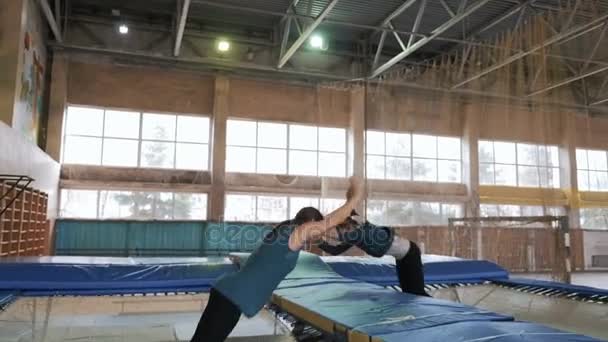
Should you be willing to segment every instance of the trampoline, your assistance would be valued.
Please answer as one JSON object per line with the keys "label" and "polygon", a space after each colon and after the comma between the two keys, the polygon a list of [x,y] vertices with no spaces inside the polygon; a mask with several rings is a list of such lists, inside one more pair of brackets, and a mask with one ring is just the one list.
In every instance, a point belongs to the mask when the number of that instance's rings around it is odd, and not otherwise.
{"label": "trampoline", "polygon": [[[393,267],[388,259],[351,258],[347,257],[323,258],[302,252],[295,268],[275,291],[270,306],[251,319],[242,318],[230,339],[235,340],[278,341],[335,339],[349,341],[400,341],[407,340],[426,341],[484,341],[596,341],[591,336],[607,339],[601,329],[595,330],[582,322],[596,320],[597,328],[606,322],[606,296],[597,289],[579,288],[576,295],[565,294],[575,289],[561,284],[537,282],[533,285],[511,280],[505,270],[490,262],[438,257],[424,257],[428,286],[433,289],[435,298],[418,297],[397,292],[393,289],[397,282]],[[207,299],[207,292],[215,279],[223,273],[236,271],[237,266],[228,258],[103,258],[48,257],[3,260],[0,264],[0,306],[0,341],[187,341],[191,335]],[[583,318],[572,320],[575,326],[548,326],[518,320],[532,320],[523,316],[526,311],[504,301],[506,293],[533,296],[538,305],[529,307],[540,323],[545,315],[541,309],[558,311],[556,304],[541,301],[539,297],[577,303],[575,314]],[[555,294],[554,298],[540,295],[533,290],[525,292],[519,286],[542,288]]]}

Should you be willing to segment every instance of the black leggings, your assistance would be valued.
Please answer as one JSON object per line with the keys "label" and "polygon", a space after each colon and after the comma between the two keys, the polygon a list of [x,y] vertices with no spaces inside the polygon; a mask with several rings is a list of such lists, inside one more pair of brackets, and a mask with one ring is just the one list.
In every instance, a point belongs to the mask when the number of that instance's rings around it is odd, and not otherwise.
{"label": "black leggings", "polygon": [[196,330],[190,342],[220,342],[225,340],[234,328],[239,320],[241,315],[240,309],[227,298],[219,292],[212,288],[210,292],[209,299],[206,307],[197,326]]}
{"label": "black leggings", "polygon": [[414,242],[410,241],[410,248],[407,254],[401,259],[396,261],[396,268],[399,281],[402,291],[411,294],[431,297],[425,290],[424,285],[424,278],[423,267],[421,259],[421,252],[418,246]]}

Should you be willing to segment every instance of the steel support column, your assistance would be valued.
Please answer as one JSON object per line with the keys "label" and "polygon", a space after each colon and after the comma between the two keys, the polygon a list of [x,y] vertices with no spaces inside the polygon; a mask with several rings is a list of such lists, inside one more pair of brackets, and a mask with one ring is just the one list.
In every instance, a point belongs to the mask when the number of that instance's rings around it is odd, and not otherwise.
{"label": "steel support column", "polygon": [[56,41],[60,43],[63,41],[59,27],[53,15],[53,13],[49,5],[48,0],[39,0],[39,3],[43,12],[52,31]]}
{"label": "steel support column", "polygon": [[179,23],[177,29],[177,34],[175,39],[174,52],[173,50],[174,56],[179,56],[181,48],[186,23],[190,6],[191,0],[184,0],[179,15]]}

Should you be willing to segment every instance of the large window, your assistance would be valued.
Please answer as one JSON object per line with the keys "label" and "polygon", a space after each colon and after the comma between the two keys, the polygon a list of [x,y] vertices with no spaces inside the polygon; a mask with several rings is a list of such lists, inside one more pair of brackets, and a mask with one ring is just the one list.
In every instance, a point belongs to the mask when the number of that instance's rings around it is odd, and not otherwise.
{"label": "large window", "polygon": [[115,219],[123,218],[128,219],[186,220],[206,220],[207,206],[207,195],[198,193],[184,193],[137,191],[84,190],[64,189],[61,192],[61,201],[60,216],[66,218]]}
{"label": "large window", "polygon": [[63,163],[131,167],[167,168],[197,170],[208,170],[209,148],[209,118],[179,115],[145,113],[94,108],[70,106],[67,111],[62,159]]}
{"label": "large window", "polygon": [[576,157],[578,185],[579,190],[584,191],[608,191],[608,172],[607,151],[599,150],[576,149]]}
{"label": "large window", "polygon": [[338,199],[294,196],[280,195],[271,194],[267,195],[243,194],[227,194],[226,198],[224,219],[227,221],[266,222],[280,222],[294,217],[301,208],[311,206],[319,209],[322,213],[326,214],[344,204],[345,200]]}
{"label": "large window", "polygon": [[386,200],[369,200],[367,203],[367,219],[374,224],[393,226],[428,225],[448,225],[448,218],[455,217],[462,217],[462,205],[450,203]]}
{"label": "large window", "polygon": [[587,229],[595,229],[608,230],[608,208],[580,208],[580,224],[582,228]]}
{"label": "large window", "polygon": [[509,217],[530,216],[560,216],[565,215],[565,210],[563,207],[545,206],[514,205],[509,204],[480,204],[480,215],[483,217],[488,217],[505,216]]}
{"label": "large window", "polygon": [[322,176],[346,177],[346,130],[341,128],[331,128],[300,125],[239,120],[232,120],[227,121],[227,143],[226,172],[238,172]]}
{"label": "large window", "polygon": [[556,188],[560,187],[559,172],[559,159],[557,146],[551,146],[493,141],[479,141],[479,169],[480,185],[497,185],[527,187]]}
{"label": "large window", "polygon": [[460,138],[423,135],[374,131],[368,130],[366,134],[366,160],[367,178],[376,179],[408,180],[434,182],[449,182],[458,183],[462,182],[461,172],[462,168],[461,145]]}

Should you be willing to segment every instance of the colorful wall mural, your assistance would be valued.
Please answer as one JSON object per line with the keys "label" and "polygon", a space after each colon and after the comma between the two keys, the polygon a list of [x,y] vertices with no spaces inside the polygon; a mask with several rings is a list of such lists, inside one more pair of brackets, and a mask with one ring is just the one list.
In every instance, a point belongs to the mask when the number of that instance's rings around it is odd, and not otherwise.
{"label": "colorful wall mural", "polygon": [[21,57],[21,66],[17,81],[18,83],[16,101],[13,114],[13,128],[21,132],[28,139],[35,143],[39,143],[39,128],[46,109],[44,103],[46,83],[45,75],[47,55],[45,43],[43,39],[44,33],[41,18],[38,12],[38,8],[32,0],[26,0],[24,3],[24,9],[28,14],[22,18],[27,21],[21,26],[25,28],[22,46]]}

